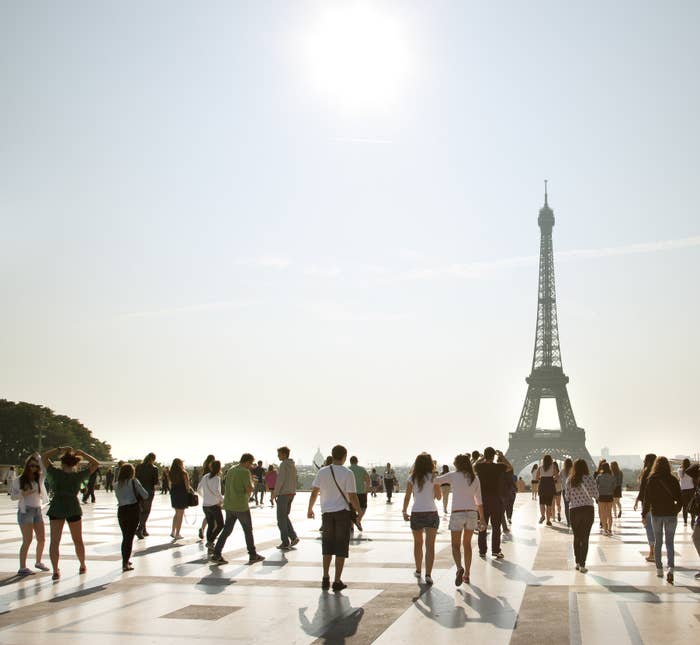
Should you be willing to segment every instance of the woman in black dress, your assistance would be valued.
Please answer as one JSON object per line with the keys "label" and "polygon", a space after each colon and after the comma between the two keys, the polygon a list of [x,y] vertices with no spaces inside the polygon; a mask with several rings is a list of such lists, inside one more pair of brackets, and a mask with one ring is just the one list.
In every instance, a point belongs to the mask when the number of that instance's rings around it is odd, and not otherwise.
{"label": "woman in black dress", "polygon": [[184,515],[184,511],[188,506],[188,492],[190,488],[188,475],[181,459],[175,458],[172,463],[169,471],[171,505],[175,512],[173,518],[171,536],[174,539],[182,539],[180,532]]}

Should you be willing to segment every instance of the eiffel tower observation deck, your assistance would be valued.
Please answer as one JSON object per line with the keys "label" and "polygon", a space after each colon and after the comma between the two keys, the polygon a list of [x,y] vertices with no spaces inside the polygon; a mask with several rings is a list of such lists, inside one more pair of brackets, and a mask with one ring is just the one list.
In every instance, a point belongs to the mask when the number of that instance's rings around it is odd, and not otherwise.
{"label": "eiffel tower observation deck", "polygon": [[[558,327],[552,234],[555,221],[554,214],[548,203],[547,184],[545,180],[544,206],[539,210],[540,246],[538,302],[534,351],[530,376],[526,378],[528,389],[516,431],[510,434],[508,451],[506,455],[517,473],[530,464],[539,461],[545,454],[549,454],[555,459],[584,458],[592,465],[592,460],[585,445],[585,431],[577,425],[567,390],[569,379],[563,371]],[[560,428],[556,429],[542,429],[537,427],[541,399],[555,399]]]}

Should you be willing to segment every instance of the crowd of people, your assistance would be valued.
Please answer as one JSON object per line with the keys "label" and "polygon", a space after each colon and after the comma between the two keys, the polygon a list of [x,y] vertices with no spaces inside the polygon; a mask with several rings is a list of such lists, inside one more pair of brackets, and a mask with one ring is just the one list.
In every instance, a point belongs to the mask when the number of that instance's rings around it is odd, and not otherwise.
{"label": "crowd of people", "polygon": [[[185,509],[202,504],[204,519],[198,530],[213,565],[225,564],[224,547],[237,522],[242,526],[250,566],[266,559],[256,550],[250,504],[263,505],[266,492],[276,513],[282,551],[293,549],[300,541],[289,515],[297,492],[297,470],[287,445],[278,448],[279,467],[267,466],[247,452],[223,475],[221,461],[210,455],[191,477],[178,457],[160,474],[154,453],[149,453],[136,467],[124,462],[106,483],[116,496],[118,521],[122,534],[121,552],[123,572],[134,570],[131,558],[134,539],[148,537],[147,523],[159,482],[162,494],[169,494],[173,513],[170,537],[174,540],[182,539],[181,530]],[[471,582],[472,536],[477,531],[478,556],[487,558],[489,524],[491,556],[502,560],[501,534],[510,532],[513,508],[520,481],[504,453],[487,446],[482,453],[460,454],[454,458],[453,469],[444,464],[440,470],[428,452],[417,455],[405,485],[402,514],[412,533],[416,578],[432,586],[436,536],[440,525],[438,501],[449,520],[456,586]],[[45,541],[42,507],[48,503],[52,579],[60,579],[59,546],[64,527],[68,523],[81,574],[86,572],[82,525],[81,490],[84,504],[93,496],[99,462],[84,451],[61,447],[28,457],[21,474],[12,480],[10,494],[18,503],[18,522],[22,534],[19,577],[33,574],[27,563],[31,541],[36,540],[35,569],[49,571],[42,559]],[[548,454],[532,470],[533,492],[539,500],[540,523],[564,522],[571,528],[576,570],[585,573],[589,539],[595,520],[596,505],[602,535],[612,536],[614,516],[620,518],[623,478],[618,463],[602,460],[592,475],[585,459],[566,459],[561,466]],[[388,505],[398,488],[398,477],[388,463],[381,477],[373,467],[369,473],[353,455],[347,468],[347,448],[337,444],[313,480],[306,517],[315,518],[315,504],[320,496],[323,568],[322,589],[343,590],[342,572],[354,529],[361,531],[369,495],[376,496],[383,488]],[[635,511],[641,506],[641,518],[650,546],[647,561],[655,563],[658,576],[663,578],[662,545],[666,543],[668,583],[674,583],[674,536],[680,512],[686,525],[690,516],[694,544],[700,555],[700,466],[685,459],[674,475],[667,457],[647,454],[641,471]],[[77,469],[80,462],[87,462],[87,468]]]}

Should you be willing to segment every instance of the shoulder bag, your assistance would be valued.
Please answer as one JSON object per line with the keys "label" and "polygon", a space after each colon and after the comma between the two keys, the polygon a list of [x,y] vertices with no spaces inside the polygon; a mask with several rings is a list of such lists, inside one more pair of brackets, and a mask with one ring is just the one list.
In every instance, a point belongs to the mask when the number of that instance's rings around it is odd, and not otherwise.
{"label": "shoulder bag", "polygon": [[357,526],[358,530],[362,531],[362,527],[358,517],[357,513],[353,507],[348,500],[344,492],[339,485],[336,478],[331,464],[330,466],[331,472],[334,482],[340,493],[343,499],[347,505],[350,513],[350,517],[353,524]]}

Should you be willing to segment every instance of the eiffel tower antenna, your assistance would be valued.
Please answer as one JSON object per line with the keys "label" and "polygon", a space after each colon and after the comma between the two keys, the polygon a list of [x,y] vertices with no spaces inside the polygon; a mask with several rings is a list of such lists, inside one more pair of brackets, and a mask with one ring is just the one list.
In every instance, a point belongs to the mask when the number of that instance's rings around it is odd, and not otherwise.
{"label": "eiffel tower antenna", "polygon": [[[548,181],[544,180],[545,187],[544,204],[539,212],[538,223],[540,230],[540,251],[537,319],[534,350],[530,376],[526,379],[528,389],[516,431],[510,435],[507,457],[513,465],[515,474],[533,462],[538,461],[548,452],[554,459],[583,458],[592,466],[592,460],[585,445],[585,431],[577,425],[567,391],[568,378],[563,371],[558,328],[552,233],[555,222],[554,214],[548,203]],[[552,430],[536,428],[541,399],[555,399],[560,427]]]}

